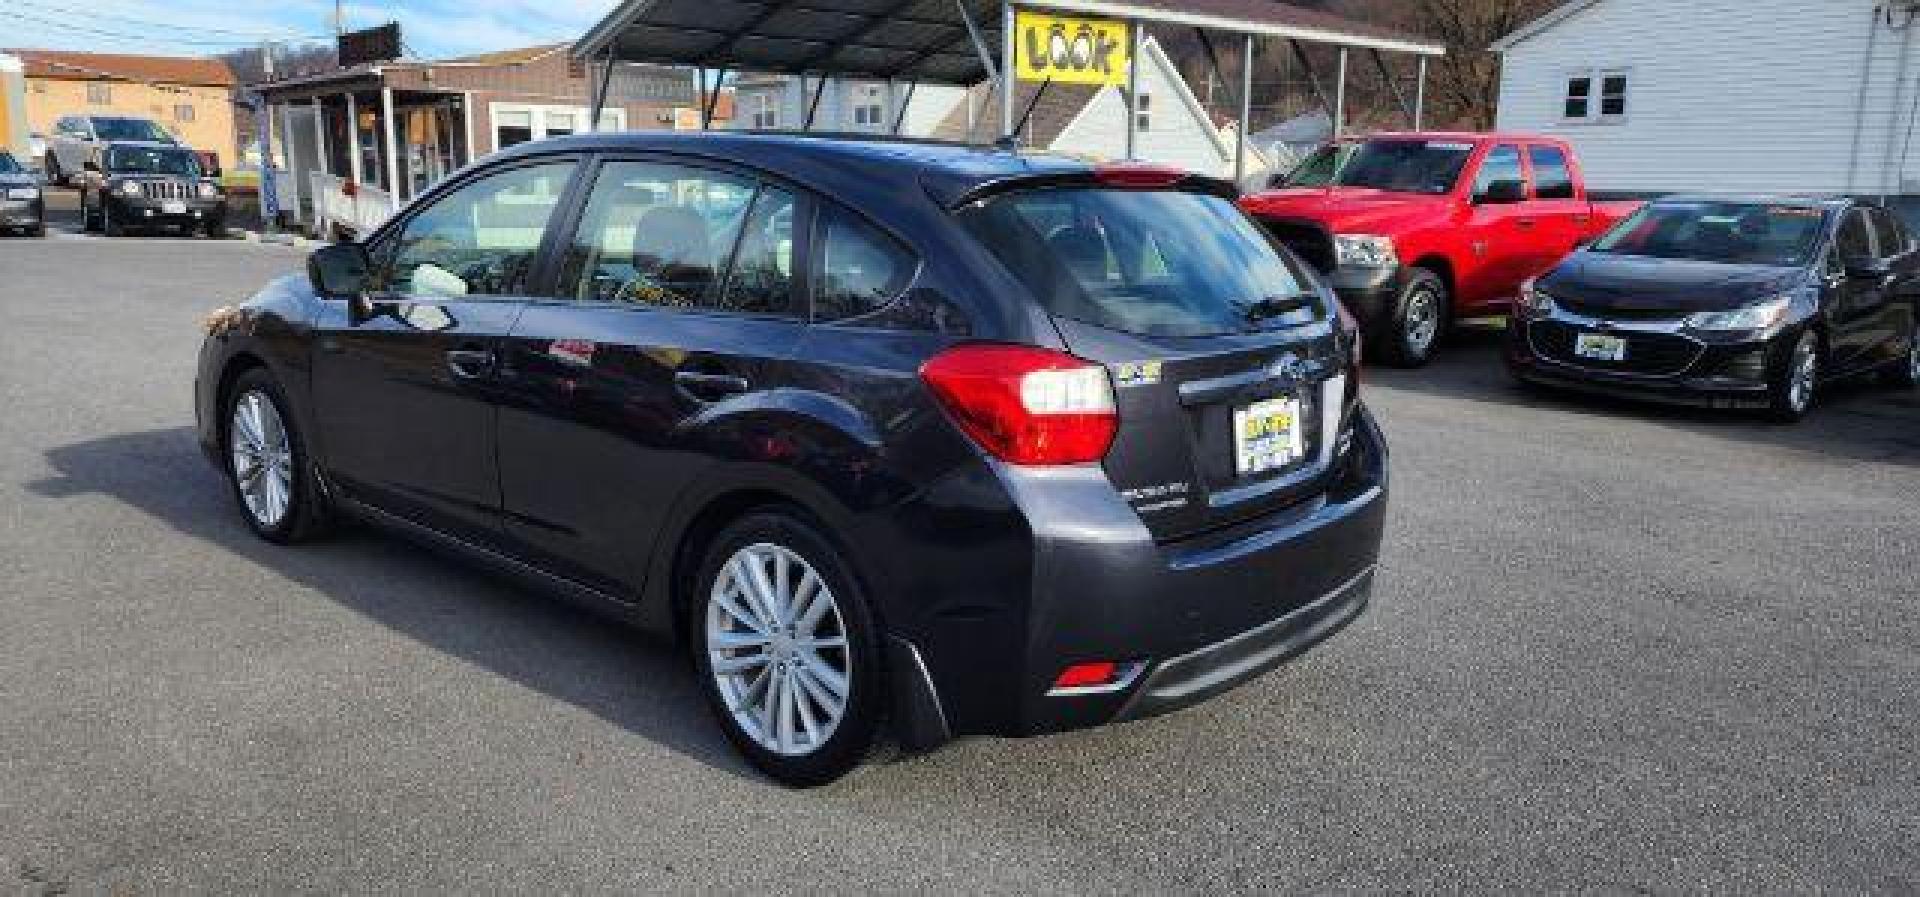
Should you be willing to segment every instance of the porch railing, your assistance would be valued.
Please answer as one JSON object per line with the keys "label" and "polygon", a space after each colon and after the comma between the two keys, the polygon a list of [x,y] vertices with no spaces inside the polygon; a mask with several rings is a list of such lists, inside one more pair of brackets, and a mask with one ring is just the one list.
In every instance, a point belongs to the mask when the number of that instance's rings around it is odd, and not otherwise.
{"label": "porch railing", "polygon": [[312,172],[309,177],[314,215],[314,231],[318,237],[327,238],[342,232],[362,237],[376,228],[392,214],[393,205],[386,191],[364,184],[356,185],[350,196],[346,188],[348,180],[331,174]]}

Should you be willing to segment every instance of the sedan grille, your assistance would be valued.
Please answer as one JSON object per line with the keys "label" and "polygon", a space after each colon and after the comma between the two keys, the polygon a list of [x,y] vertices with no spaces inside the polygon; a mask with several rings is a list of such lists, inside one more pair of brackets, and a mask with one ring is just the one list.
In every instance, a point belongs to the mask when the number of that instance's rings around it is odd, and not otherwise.
{"label": "sedan grille", "polygon": [[1705,348],[1696,341],[1674,334],[1616,330],[1608,334],[1628,341],[1624,360],[1615,362],[1577,356],[1574,350],[1577,336],[1583,329],[1560,321],[1546,320],[1528,324],[1529,339],[1536,354],[1556,362],[1597,371],[1645,375],[1671,375],[1683,372],[1701,355]]}
{"label": "sedan grille", "polygon": [[1600,306],[1555,295],[1553,298],[1556,305],[1570,313],[1585,317],[1608,320],[1653,321],[1667,321],[1676,320],[1687,316],[1688,312],[1668,309],[1642,309]]}
{"label": "sedan grille", "polygon": [[142,188],[146,198],[160,200],[181,200],[193,198],[197,191],[197,187],[192,184],[176,181],[147,181],[142,183]]}

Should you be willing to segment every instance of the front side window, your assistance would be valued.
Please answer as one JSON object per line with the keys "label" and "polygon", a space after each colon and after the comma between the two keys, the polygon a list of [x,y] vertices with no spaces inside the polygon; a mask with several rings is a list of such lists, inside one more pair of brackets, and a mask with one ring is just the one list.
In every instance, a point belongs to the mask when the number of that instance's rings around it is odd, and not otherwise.
{"label": "front side window", "polygon": [[[578,228],[564,257],[560,287],[563,296],[577,300],[627,302],[650,306],[687,309],[722,308],[729,301],[746,307],[766,302],[779,271],[791,276],[791,202],[771,199],[758,207],[760,215],[746,251],[755,254],[756,273],[734,285],[724,279],[734,249],[743,245],[742,232],[748,218],[754,215],[759,185],[750,178],[702,168],[648,161],[611,161],[601,167]],[[789,254],[785,265],[777,261],[780,252]]]}
{"label": "front side window", "polygon": [[507,170],[461,186],[409,220],[399,234],[385,279],[386,290],[397,294],[423,298],[521,295],[526,292],[544,234],[576,165],[570,160]]}
{"label": "front side window", "polygon": [[1479,198],[1487,196],[1493,184],[1507,181],[1526,184],[1519,150],[1516,146],[1503,144],[1495,147],[1489,152],[1482,164],[1475,183],[1474,196]]}
{"label": "front side window", "polygon": [[907,285],[918,265],[914,255],[894,239],[841,208],[828,207],[821,210],[816,231],[813,296],[814,318],[823,321],[840,320],[873,312],[889,304]]}
{"label": "front side window", "polygon": [[1871,232],[1864,213],[1857,208],[1847,212],[1841,224],[1836,237],[1836,252],[1842,260],[1849,262],[1874,257],[1874,251]]}
{"label": "front side window", "polygon": [[1557,147],[1549,146],[1531,146],[1528,151],[1533,170],[1537,199],[1575,199],[1575,187],[1564,151]]}
{"label": "front side window", "polygon": [[1311,319],[1320,313],[1309,276],[1293,267],[1254,224],[1228,200],[1215,196],[1180,192],[1065,188],[1011,193],[960,212],[962,223],[1016,275],[1051,314],[1119,331],[1152,336],[1209,336],[1297,325],[1300,313]]}
{"label": "front side window", "polygon": [[[1595,241],[1590,250],[1599,253],[1732,264],[1796,267],[1806,264],[1818,246],[1828,218],[1820,208],[1803,205],[1702,201],[1665,201],[1648,204]],[[1872,252],[1865,220],[1852,215],[1842,228],[1843,252],[1850,227],[1866,252]]]}
{"label": "front side window", "polygon": [[1903,228],[1895,215],[1884,209],[1875,209],[1871,213],[1879,255],[1883,257],[1892,257],[1907,252],[1908,240]]}
{"label": "front side window", "polygon": [[1368,140],[1338,172],[1337,185],[1368,188],[1400,193],[1444,194],[1453,189],[1474,148],[1473,143],[1456,141]]}

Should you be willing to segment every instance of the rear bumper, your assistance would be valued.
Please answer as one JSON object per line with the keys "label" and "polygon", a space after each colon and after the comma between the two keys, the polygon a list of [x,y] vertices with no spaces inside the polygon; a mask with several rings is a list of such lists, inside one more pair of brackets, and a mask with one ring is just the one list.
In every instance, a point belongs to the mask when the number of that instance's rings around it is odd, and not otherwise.
{"label": "rear bumper", "polygon": [[[41,198],[31,200],[0,200],[0,227],[38,227],[44,222],[44,206]],[[0,193],[4,193],[4,189],[0,189]]]}

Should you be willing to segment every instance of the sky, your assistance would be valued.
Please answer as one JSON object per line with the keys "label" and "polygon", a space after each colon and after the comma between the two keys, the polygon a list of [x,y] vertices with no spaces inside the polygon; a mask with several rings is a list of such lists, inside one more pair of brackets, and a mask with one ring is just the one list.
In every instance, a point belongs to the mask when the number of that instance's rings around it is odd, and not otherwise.
{"label": "sky", "polygon": [[[0,47],[39,48],[170,55],[211,55],[269,39],[331,41],[334,4],[330,0],[5,0],[0,3]],[[383,2],[362,0],[343,4],[349,30],[398,21],[411,55],[433,59],[576,39],[614,8],[617,0],[415,0]]]}

